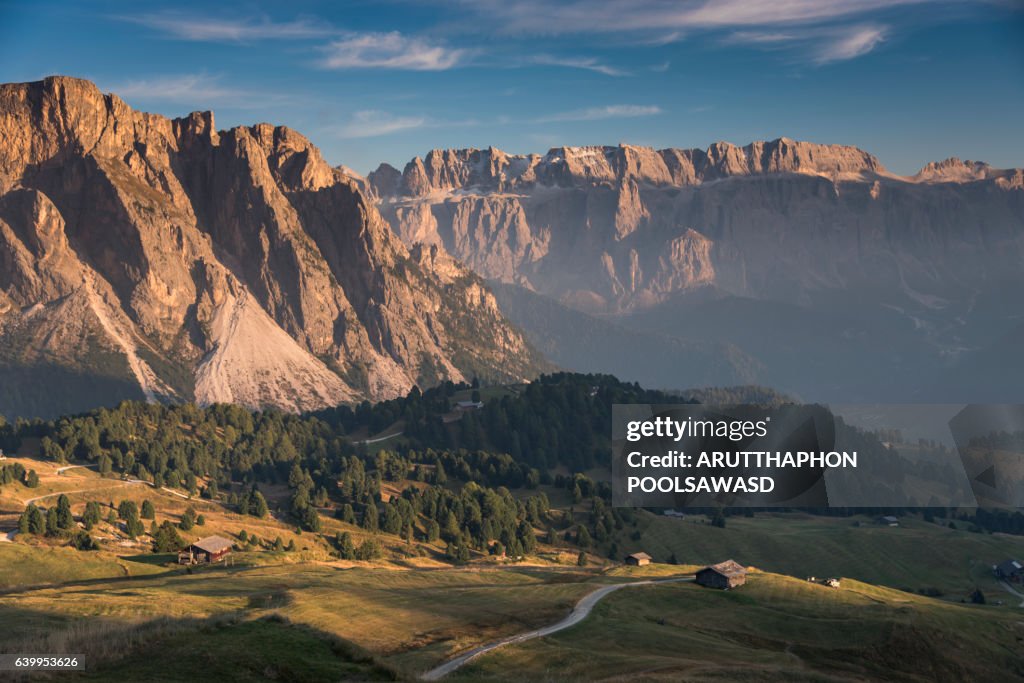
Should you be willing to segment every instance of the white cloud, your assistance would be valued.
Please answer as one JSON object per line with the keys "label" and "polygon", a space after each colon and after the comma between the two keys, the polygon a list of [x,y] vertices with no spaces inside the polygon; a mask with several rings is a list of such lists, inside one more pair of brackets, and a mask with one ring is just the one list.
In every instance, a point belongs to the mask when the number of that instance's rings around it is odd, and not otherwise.
{"label": "white cloud", "polygon": [[904,6],[930,3],[947,4],[958,0],[573,0],[557,3],[539,0],[465,0],[464,8],[503,26],[506,32],[540,35],[603,32],[650,31],[662,36],[667,32],[692,29],[716,29],[819,24],[844,20],[871,12]]}
{"label": "white cloud", "polygon": [[109,85],[106,89],[125,99],[153,100],[196,104],[203,106],[219,103],[235,103],[249,95],[244,91],[222,86],[219,77],[200,73],[196,74],[166,75],[143,79],[130,80]]}
{"label": "white cloud", "polygon": [[164,33],[171,37],[185,40],[201,42],[240,42],[269,39],[285,40],[321,38],[337,32],[329,26],[309,19],[300,19],[289,22],[274,22],[264,18],[259,20],[241,19],[224,19],[195,17],[173,13],[157,13],[132,16],[122,16],[117,18],[124,21],[144,26]]}
{"label": "white cloud", "polygon": [[661,114],[663,110],[659,107],[651,105],[646,106],[636,105],[609,105],[598,107],[593,107],[554,114],[536,119],[535,123],[568,122],[589,121],[620,118],[631,118],[651,116]]}
{"label": "white cloud", "polygon": [[432,44],[423,39],[405,36],[397,32],[352,34],[328,44],[325,48],[326,55],[319,65],[331,69],[380,68],[425,71],[440,71],[455,67],[469,55],[469,51],[462,49],[452,49],[439,45]]}
{"label": "white cloud", "polygon": [[338,130],[339,135],[344,138],[365,138],[381,136],[422,127],[427,123],[423,117],[397,117],[386,112],[375,110],[365,110],[354,113],[351,119]]}
{"label": "white cloud", "polygon": [[836,36],[834,40],[823,45],[817,53],[816,61],[821,64],[852,59],[869,53],[879,44],[885,40],[886,28],[878,26],[858,26],[851,28]]}
{"label": "white cloud", "polygon": [[534,64],[555,66],[587,70],[603,74],[609,76],[623,76],[629,73],[625,71],[599,62],[596,58],[586,57],[559,57],[548,55],[540,55],[529,60]]}

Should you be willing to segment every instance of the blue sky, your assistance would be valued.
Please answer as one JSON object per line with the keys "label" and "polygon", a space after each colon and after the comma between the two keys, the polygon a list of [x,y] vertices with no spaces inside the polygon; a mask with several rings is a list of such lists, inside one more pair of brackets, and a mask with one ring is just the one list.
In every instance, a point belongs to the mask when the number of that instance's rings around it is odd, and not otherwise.
{"label": "blue sky", "polygon": [[366,173],[383,160],[399,166],[435,147],[498,147],[510,152],[543,152],[555,145],[631,143],[659,147],[704,147],[718,139],[738,143],[781,137],[859,145],[896,172],[911,173],[928,161],[957,156],[1005,166],[1024,166],[1024,7],[1020,0],[636,0],[554,1],[532,0],[309,2],[130,3],[126,2],[0,2],[0,81],[29,81],[56,73],[88,78],[140,109],[177,117],[197,109],[213,109],[219,128],[265,121],[291,126],[314,140],[328,160]]}

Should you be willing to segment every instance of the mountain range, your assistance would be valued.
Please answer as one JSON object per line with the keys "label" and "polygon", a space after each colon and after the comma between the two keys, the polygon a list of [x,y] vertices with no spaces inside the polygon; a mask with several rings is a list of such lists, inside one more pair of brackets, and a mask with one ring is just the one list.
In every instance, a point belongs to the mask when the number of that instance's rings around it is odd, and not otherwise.
{"label": "mountain range", "polygon": [[397,169],[385,163],[366,176],[328,164],[306,137],[285,127],[261,124],[217,131],[210,111],[173,119],[138,111],[80,78],[52,77],[39,82],[0,85],[0,414],[51,416],[132,398],[165,401],[228,402],[298,411],[395,396],[445,380],[523,381],[551,367],[608,372],[664,389],[758,383],[811,401],[1021,400],[1022,371],[1012,352],[1024,338],[1024,171],[953,159],[927,165],[914,176],[897,176],[860,148],[779,139],[740,147],[721,142],[704,149],[654,149],[629,145],[555,148],[544,154],[516,155],[490,149],[436,150]]}
{"label": "mountain range", "polygon": [[306,137],[286,128],[263,124],[218,131],[209,111],[175,119],[135,111],[115,95],[104,94],[88,81],[56,76],[39,82],[0,85],[0,414],[55,415],[132,398],[167,401],[234,402],[252,406],[300,410],[404,394],[413,386],[482,376],[495,381],[520,381],[549,366],[502,316],[484,281],[433,246],[406,248],[346,174],[329,166]]}
{"label": "mountain range", "polygon": [[487,279],[506,284],[502,298],[518,297],[510,317],[560,362],[565,363],[578,346],[571,333],[558,340],[523,301],[537,296],[612,324],[622,340],[653,334],[718,357],[711,365],[660,341],[661,354],[621,354],[604,369],[666,389],[693,385],[692,361],[715,371],[715,382],[755,381],[814,400],[1001,400],[1021,394],[1011,359],[990,352],[1024,321],[1019,294],[1024,281],[1024,171],[953,159],[928,165],[911,177],[891,173],[873,155],[851,146],[814,144],[782,138],[740,147],[721,142],[702,149],[654,149],[629,145],[552,149],[544,155],[510,155],[496,149],[435,150],[398,170],[385,164],[359,182],[376,198],[382,214],[405,242],[439,245]]}

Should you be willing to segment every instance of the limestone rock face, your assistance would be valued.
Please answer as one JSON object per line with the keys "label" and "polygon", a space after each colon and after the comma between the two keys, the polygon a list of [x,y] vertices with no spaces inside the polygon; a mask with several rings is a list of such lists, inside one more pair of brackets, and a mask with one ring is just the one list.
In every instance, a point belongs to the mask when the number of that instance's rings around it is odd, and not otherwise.
{"label": "limestone rock face", "polygon": [[814,144],[782,138],[739,147],[722,141],[703,149],[653,149],[633,146],[554,148],[544,155],[510,155],[495,149],[435,150],[408,163],[400,179],[389,166],[371,178],[382,214],[405,242],[439,244],[484,277],[520,285],[591,313],[621,314],[648,307],[695,288],[713,285],[735,295],[803,302],[831,289],[888,288],[943,298],[998,277],[1018,275],[1024,253],[1024,178],[1020,169],[998,170],[985,164],[954,159],[929,165],[912,178],[893,175],[872,155],[852,146]]}
{"label": "limestone rock face", "polygon": [[[329,166],[308,139],[290,129],[264,124],[218,132],[209,111],[174,120],[137,111],[86,81],[54,76],[41,82],[0,85],[0,367],[0,414],[49,413],[45,396],[60,387],[22,386],[27,370],[99,378],[127,398],[142,396],[156,400],[230,401],[251,406],[304,410],[365,398],[378,399],[402,394],[416,384],[481,375],[497,379],[524,380],[544,364],[502,316],[478,278],[444,254],[444,273],[411,256],[350,173]],[[364,187],[389,187],[380,171]],[[77,410],[97,404],[81,395]]]}

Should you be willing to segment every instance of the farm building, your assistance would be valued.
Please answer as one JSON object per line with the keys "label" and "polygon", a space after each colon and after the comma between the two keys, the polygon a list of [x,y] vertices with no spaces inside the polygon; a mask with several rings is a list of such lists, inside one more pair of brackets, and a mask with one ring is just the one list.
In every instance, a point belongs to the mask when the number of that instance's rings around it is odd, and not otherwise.
{"label": "farm building", "polygon": [[1020,561],[1009,559],[993,567],[994,573],[996,577],[1004,580],[1015,581],[1019,581],[1024,580],[1024,566]]}
{"label": "farm building", "polygon": [[696,582],[700,585],[713,588],[730,589],[743,585],[746,579],[747,569],[732,560],[723,562],[703,568],[696,573]]}
{"label": "farm building", "polygon": [[178,553],[178,563],[187,565],[214,563],[221,561],[231,553],[232,541],[218,536],[212,536],[200,540],[190,545]]}
{"label": "farm building", "polygon": [[651,556],[644,552],[636,552],[625,557],[624,561],[627,565],[636,566],[644,566],[650,564],[652,560]]}
{"label": "farm building", "polygon": [[457,410],[465,412],[478,410],[483,408],[483,401],[460,401],[456,403],[456,408]]}
{"label": "farm building", "polygon": [[899,527],[899,519],[894,516],[882,516],[875,519],[877,524],[884,525],[892,527]]}

